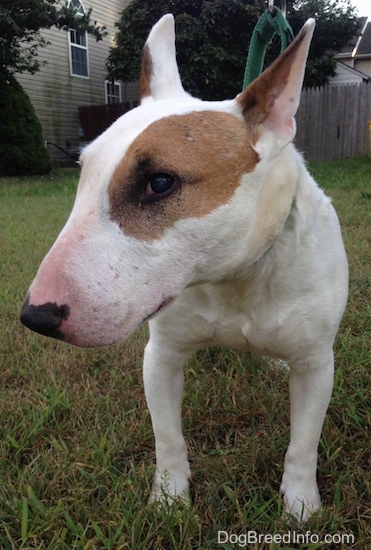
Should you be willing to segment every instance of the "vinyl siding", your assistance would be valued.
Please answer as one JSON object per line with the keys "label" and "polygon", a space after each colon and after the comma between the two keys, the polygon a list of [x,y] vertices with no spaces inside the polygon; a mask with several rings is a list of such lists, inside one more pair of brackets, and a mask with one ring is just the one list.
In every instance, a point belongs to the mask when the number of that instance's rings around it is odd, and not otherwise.
{"label": "vinyl siding", "polygon": [[364,74],[369,77],[371,77],[371,52],[370,55],[364,58],[359,57],[353,58],[352,57],[348,58],[341,57],[341,59],[339,55],[339,60],[344,64]]}
{"label": "vinyl siding", "polygon": [[343,63],[337,63],[336,72],[336,76],[329,79],[329,86],[339,86],[351,84],[361,84],[364,80],[361,74],[357,73],[357,71],[349,67]]}
{"label": "vinyl siding", "polygon": [[368,58],[364,59],[361,58],[357,58],[355,64],[355,68],[361,72],[369,76],[371,76],[371,53]]}
{"label": "vinyl siding", "polygon": [[[81,132],[78,113],[78,107],[82,105],[95,104],[102,104],[105,100],[104,82],[105,78],[105,63],[109,53],[109,49],[114,43],[114,37],[117,31],[114,24],[118,20],[123,9],[129,4],[131,0],[108,0],[104,3],[99,0],[85,0],[83,4],[86,11],[91,7],[93,8],[91,19],[106,27],[108,34],[102,41],[96,42],[95,38],[88,35],[89,78],[71,76],[69,52],[68,32],[54,28],[41,33],[50,43],[47,47],[39,49],[39,59],[42,69],[33,75],[25,73],[16,76],[18,80],[28,94],[34,107],[43,129],[43,136],[48,145],[49,152],[53,160],[59,162],[67,161],[68,157],[51,144],[55,144],[64,149],[80,144],[81,138]],[[122,85],[122,99],[132,101],[138,98],[137,86],[129,85]]]}

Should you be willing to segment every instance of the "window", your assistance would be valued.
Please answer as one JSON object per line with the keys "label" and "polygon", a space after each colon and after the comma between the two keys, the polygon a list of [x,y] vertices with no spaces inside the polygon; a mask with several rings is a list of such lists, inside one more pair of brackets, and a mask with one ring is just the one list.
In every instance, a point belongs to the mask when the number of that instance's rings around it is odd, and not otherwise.
{"label": "window", "polygon": [[87,38],[86,33],[80,33],[70,28],[69,33],[70,61],[71,74],[75,76],[85,77],[89,77],[88,66],[88,57]]}
{"label": "window", "polygon": [[[73,29],[69,29],[69,43],[70,65],[71,75],[75,76],[89,78],[88,57],[88,49],[87,34],[86,32],[80,33]],[[72,8],[76,14],[76,17],[83,16],[85,11],[81,1],[79,0],[69,0],[67,6],[68,8]]]}
{"label": "window", "polygon": [[85,12],[84,8],[81,1],[79,0],[68,0],[67,7],[75,12],[76,15],[83,16]]}
{"label": "window", "polygon": [[121,98],[121,84],[118,82],[114,82],[106,80],[105,81],[105,103],[121,103],[122,99]]}

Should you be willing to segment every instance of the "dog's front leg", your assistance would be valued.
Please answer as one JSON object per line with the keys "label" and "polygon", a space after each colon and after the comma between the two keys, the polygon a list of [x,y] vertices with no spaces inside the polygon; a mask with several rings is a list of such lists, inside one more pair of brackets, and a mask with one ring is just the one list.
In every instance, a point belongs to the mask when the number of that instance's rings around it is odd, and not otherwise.
{"label": "dog's front leg", "polygon": [[150,340],[146,347],[144,357],[143,370],[145,393],[154,431],[156,450],[156,471],[151,495],[149,501],[154,502],[171,503],[177,496],[186,501],[189,499],[189,487],[190,469],[187,457],[187,450],[181,427],[181,408],[183,388],[183,365],[192,353],[179,353],[169,349],[163,341],[159,344]]}
{"label": "dog's front leg", "polygon": [[284,498],[285,510],[303,522],[307,520],[313,512],[319,508],[321,503],[316,479],[318,444],[325,416],[331,396],[333,385],[333,355],[332,350],[316,362],[301,362],[290,364],[290,443],[286,454],[281,489]]}

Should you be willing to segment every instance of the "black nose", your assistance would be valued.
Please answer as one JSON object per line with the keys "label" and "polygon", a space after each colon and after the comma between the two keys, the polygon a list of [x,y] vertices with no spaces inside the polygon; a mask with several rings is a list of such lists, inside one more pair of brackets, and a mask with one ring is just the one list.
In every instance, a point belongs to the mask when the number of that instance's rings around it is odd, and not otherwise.
{"label": "black nose", "polygon": [[60,306],[55,303],[48,302],[39,306],[35,306],[29,303],[29,298],[28,296],[21,310],[20,320],[23,324],[30,329],[38,333],[63,340],[64,336],[63,332],[58,329],[64,319],[68,318],[70,311],[69,306],[65,304]]}

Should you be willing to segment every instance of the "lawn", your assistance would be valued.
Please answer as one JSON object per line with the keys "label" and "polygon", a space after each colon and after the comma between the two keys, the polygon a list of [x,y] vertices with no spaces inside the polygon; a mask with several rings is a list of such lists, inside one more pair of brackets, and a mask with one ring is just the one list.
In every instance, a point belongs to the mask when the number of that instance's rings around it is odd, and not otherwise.
{"label": "lawn", "polygon": [[[1,304],[0,383],[0,550],[15,549],[85,550],[90,549],[134,550],[247,548],[256,549],[368,549],[371,541],[371,463],[370,440],[371,408],[371,158],[333,163],[311,163],[310,168],[320,185],[331,195],[341,221],[350,264],[350,299],[336,343],[336,375],[334,392],[321,439],[318,477],[324,508],[301,529],[295,528],[300,543],[293,542],[294,528],[281,519],[281,504],[278,494],[285,450],[288,443],[288,373],[253,356],[228,350],[208,350],[197,354],[187,366],[184,402],[184,431],[188,442],[192,472],[192,507],[179,506],[170,512],[145,505],[153,476],[154,442],[142,385],[141,362],[148,329],[144,328],[125,343],[96,350],[78,349],[27,331],[18,320],[22,300],[40,262],[61,229],[71,207],[79,172],[74,169],[56,170],[48,177],[0,179]],[[334,543],[316,544],[327,536],[333,536]],[[243,538],[250,532],[250,543]]]}

